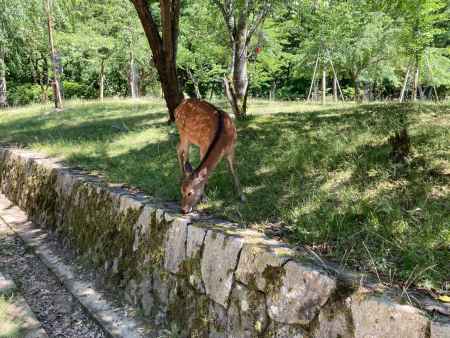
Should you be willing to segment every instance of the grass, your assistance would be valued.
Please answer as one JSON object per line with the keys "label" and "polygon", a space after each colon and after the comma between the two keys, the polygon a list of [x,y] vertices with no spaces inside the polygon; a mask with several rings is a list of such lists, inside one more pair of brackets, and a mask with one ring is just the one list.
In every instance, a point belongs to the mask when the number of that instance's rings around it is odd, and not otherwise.
{"label": "grass", "polygon": [[16,307],[13,300],[13,297],[0,296],[0,338],[19,338],[24,336],[23,331],[23,323],[20,318],[16,318],[10,315],[11,312],[17,312]]}
{"label": "grass", "polygon": [[[239,140],[237,151],[239,173],[249,202],[241,205],[234,194],[230,177],[223,162],[216,170],[208,186],[209,203],[200,207],[208,211],[257,228],[281,229],[285,237],[292,242],[308,246],[323,256],[355,269],[376,272],[383,281],[448,291],[450,279],[450,104],[391,105],[383,104],[357,105],[348,104],[319,106],[301,103],[254,101],[250,106],[250,115],[247,120],[238,122]],[[174,125],[167,126],[167,113],[161,101],[153,100],[134,101],[110,100],[102,104],[94,102],[70,102],[63,113],[52,112],[50,107],[32,106],[0,112],[0,142],[21,145],[62,158],[68,163],[102,175],[109,181],[137,187],[162,200],[178,200],[180,176],[176,158],[177,133]],[[397,163],[391,159],[388,138],[403,125],[407,125],[412,139],[412,153],[405,163]],[[195,150],[192,155],[193,162],[199,158]]]}

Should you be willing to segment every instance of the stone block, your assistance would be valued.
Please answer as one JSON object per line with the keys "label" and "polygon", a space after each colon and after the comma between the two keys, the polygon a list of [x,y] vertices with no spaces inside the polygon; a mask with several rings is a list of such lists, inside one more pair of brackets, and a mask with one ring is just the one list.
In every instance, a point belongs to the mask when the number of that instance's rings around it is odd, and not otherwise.
{"label": "stone block", "polygon": [[431,322],[430,335],[431,333],[430,338],[450,338],[450,321],[443,322],[433,321]]}
{"label": "stone block", "polygon": [[186,247],[186,258],[185,271],[190,285],[199,292],[203,294],[205,291],[201,275],[201,259],[202,249],[204,242],[207,230],[203,228],[193,225],[188,227]]}
{"label": "stone block", "polygon": [[270,289],[267,295],[267,305],[269,316],[274,320],[281,323],[292,324],[309,324],[315,317],[318,313],[321,307],[325,304],[336,288],[336,281],[323,272],[315,268],[310,267],[294,261],[289,261],[280,269],[274,270],[271,277],[272,279]]}
{"label": "stone block", "polygon": [[322,308],[319,314],[316,328],[313,331],[313,338],[339,338],[352,337],[353,333],[352,322],[350,312],[349,304],[343,301],[339,301],[327,307]]}
{"label": "stone block", "polygon": [[388,299],[380,296],[372,296],[362,297],[359,295],[354,295],[351,299],[351,311],[353,319],[355,338],[376,338],[380,337],[387,338],[398,338],[402,337],[415,338],[422,338],[426,337],[428,322],[427,318],[417,309],[408,305],[402,305],[394,303]]}
{"label": "stone block", "polygon": [[227,326],[227,332],[228,336],[233,337],[251,338],[254,337],[259,336],[264,332],[268,325],[269,321],[266,310],[265,298],[263,293],[259,291],[249,289],[240,283],[236,283],[231,293],[230,304],[228,311]]}
{"label": "stone block", "polygon": [[283,246],[277,245],[269,245],[271,246],[264,245],[246,244],[244,245],[236,272],[236,279],[246,285],[253,284],[259,291],[266,291],[267,283],[267,279],[264,273],[268,267],[280,267],[292,257],[292,250]]}
{"label": "stone block", "polygon": [[170,225],[168,230],[167,230],[165,242],[164,267],[166,270],[175,274],[180,272],[182,268],[182,264],[186,258],[187,223],[187,221],[183,219],[175,219]]}
{"label": "stone block", "polygon": [[224,234],[218,231],[213,230],[209,230],[206,235],[203,256],[201,262],[201,269],[202,279],[204,283],[206,293],[211,299],[225,307],[227,307],[229,297],[234,278],[234,272],[236,268],[239,255],[244,241],[238,237],[228,237]]}
{"label": "stone block", "polygon": [[275,322],[272,321],[265,335],[265,337],[276,338],[303,338],[310,337],[305,333],[304,329],[298,326],[292,325],[288,325]]}

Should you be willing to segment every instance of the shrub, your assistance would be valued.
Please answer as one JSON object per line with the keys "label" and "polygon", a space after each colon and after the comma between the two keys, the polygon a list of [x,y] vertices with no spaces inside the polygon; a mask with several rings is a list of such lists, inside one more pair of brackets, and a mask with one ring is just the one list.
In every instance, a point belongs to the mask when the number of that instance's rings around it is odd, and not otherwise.
{"label": "shrub", "polygon": [[65,99],[78,98],[89,98],[92,96],[90,92],[90,88],[86,85],[81,83],[70,81],[63,81],[63,91],[64,97]]}
{"label": "shrub", "polygon": [[[41,102],[42,98],[42,91],[40,86],[35,84],[26,84],[12,87],[8,93],[8,100],[11,105],[24,105],[32,103],[37,103]],[[48,90],[48,99],[51,100],[52,96],[51,87]]]}

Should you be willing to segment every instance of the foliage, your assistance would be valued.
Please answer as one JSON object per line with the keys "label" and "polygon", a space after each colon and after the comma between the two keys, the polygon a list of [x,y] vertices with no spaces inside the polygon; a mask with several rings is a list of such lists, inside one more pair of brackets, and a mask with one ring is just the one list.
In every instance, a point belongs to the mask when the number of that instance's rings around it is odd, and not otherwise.
{"label": "foliage", "polygon": [[[40,85],[27,84],[19,85],[15,87],[11,88],[10,94],[8,98],[12,106],[25,105],[33,103],[37,103],[41,102],[42,98],[42,93]],[[48,91],[49,99],[51,99],[52,95],[52,91]]]}
{"label": "foliage", "polygon": [[84,84],[71,81],[64,81],[63,84],[63,89],[64,97],[65,99],[80,98],[92,98],[96,97],[95,92],[90,88]]}
{"label": "foliage", "polygon": [[[423,89],[428,94],[434,84],[441,98],[449,94],[449,58],[450,7],[445,0],[347,1],[306,0],[273,2],[267,19],[253,34],[248,47],[249,62],[248,66],[250,95],[257,97],[275,97],[283,99],[298,99],[307,97],[316,59],[320,55],[329,79],[334,75],[328,60],[333,61],[342,88],[354,87],[353,92],[365,90],[365,96],[381,99],[398,97],[411,56],[417,55]],[[130,59],[132,55],[137,68],[140,94],[159,95],[160,89],[157,72],[152,63],[149,48],[134,8],[130,2],[118,0],[93,2],[85,0],[70,1],[53,1],[56,47],[62,57],[63,81],[77,82],[88,88],[83,97],[98,97],[101,67],[103,63],[105,74],[105,96],[130,96]],[[220,12],[211,0],[182,3],[178,60],[179,73],[187,94],[195,95],[197,89],[202,97],[223,96],[222,78],[228,73],[232,55],[229,51],[229,35]],[[12,92],[24,84],[40,85],[41,93],[50,92],[48,80],[51,76],[46,21],[41,0],[0,0],[0,45],[5,55],[6,77],[11,98],[18,97]],[[258,2],[253,12],[256,16],[265,1]],[[153,11],[156,19],[160,21],[158,11]]]}

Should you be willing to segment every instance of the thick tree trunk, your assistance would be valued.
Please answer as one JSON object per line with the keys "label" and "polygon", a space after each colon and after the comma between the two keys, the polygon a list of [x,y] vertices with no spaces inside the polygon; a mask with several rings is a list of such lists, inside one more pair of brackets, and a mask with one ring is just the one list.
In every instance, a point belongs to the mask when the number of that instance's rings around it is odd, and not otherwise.
{"label": "thick tree trunk", "polygon": [[161,30],[162,34],[159,33],[159,28],[152,15],[147,0],[131,0],[135,7],[143,27],[153,55],[153,60],[159,75],[162,89],[169,113],[170,121],[175,121],[174,111],[184,98],[177,74],[176,65],[177,45],[179,28],[180,0],[160,0],[161,26]]}
{"label": "thick tree trunk", "polygon": [[[247,50],[251,37],[256,31],[259,26],[263,23],[271,8],[271,1],[264,1],[258,2],[246,0],[240,2],[240,5],[236,5],[231,1],[212,0],[222,13],[228,32],[230,45],[232,52],[232,59],[230,72],[232,79],[231,83],[227,80],[224,81],[226,94],[234,111],[237,118],[242,118],[246,116],[248,92],[248,74],[247,69],[248,55]],[[253,13],[254,17],[251,21],[249,13]]]}
{"label": "thick tree trunk", "polygon": [[245,99],[247,94],[248,86],[247,58],[247,27],[246,23],[241,23],[233,42],[233,52],[234,56],[233,59],[234,63],[232,67],[233,73],[233,82],[234,92],[236,96],[236,100],[239,108],[239,113],[237,116],[238,118],[246,116],[246,108]]}
{"label": "thick tree trunk", "polygon": [[105,101],[104,100],[104,83],[105,79],[104,64],[104,59],[102,59],[101,62],[99,87],[99,97],[101,102]]}
{"label": "thick tree trunk", "polygon": [[4,59],[4,54],[3,50],[0,49],[0,109],[3,108],[7,107],[7,91],[6,84],[7,86],[6,79],[6,65]]}
{"label": "thick tree trunk", "polygon": [[62,99],[59,80],[59,73],[58,66],[56,60],[56,56],[53,39],[53,28],[52,17],[50,11],[50,5],[49,0],[46,0],[45,5],[46,12],[48,21],[48,32],[49,38],[50,56],[52,61],[53,71],[53,77],[52,86],[54,95],[55,109],[63,109]]}

